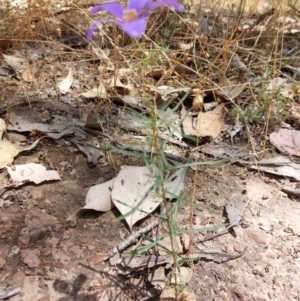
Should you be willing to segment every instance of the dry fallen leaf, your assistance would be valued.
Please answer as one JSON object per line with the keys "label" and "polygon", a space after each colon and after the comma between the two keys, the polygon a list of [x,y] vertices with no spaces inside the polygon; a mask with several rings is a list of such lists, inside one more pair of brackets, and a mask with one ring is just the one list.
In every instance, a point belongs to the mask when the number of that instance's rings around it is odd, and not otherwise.
{"label": "dry fallen leaf", "polygon": [[[241,217],[241,213],[245,205],[242,199],[235,194],[232,197],[231,202],[227,205],[226,206],[226,211],[228,215],[228,219],[229,219],[231,225],[237,222]],[[234,227],[233,226],[233,231],[237,234]]]}
{"label": "dry fallen leaf", "polygon": [[16,165],[15,165],[11,167],[7,167],[7,170],[13,182],[12,181],[11,185],[16,187],[22,185],[27,182],[34,182],[36,185],[45,181],[56,180],[61,180],[60,176],[59,175],[56,171],[52,170],[46,170],[46,168],[42,165],[34,163],[28,163],[30,164]]}
{"label": "dry fallen leaf", "polygon": [[107,98],[107,92],[105,86],[101,83],[99,86],[94,88],[89,91],[81,93],[80,95],[86,98]]}
{"label": "dry fallen leaf", "polygon": [[27,69],[30,65],[27,59],[22,57],[18,57],[9,55],[2,54],[5,60],[9,66],[13,68],[16,72],[20,72],[21,73]]}
{"label": "dry fallen leaf", "polygon": [[104,183],[93,186],[90,188],[87,194],[85,201],[86,205],[81,209],[90,209],[98,211],[102,211],[105,212],[110,210],[115,206],[112,202],[111,197],[111,192],[112,188],[115,178],[112,179]]}
{"label": "dry fallen leaf", "polygon": [[234,76],[231,78],[223,78],[223,79],[219,84],[218,86],[221,88],[218,92],[217,90],[217,94],[221,95],[226,98],[228,98],[231,100],[232,100],[241,94],[247,86],[248,82],[246,81],[241,82],[240,79]]}
{"label": "dry fallen leaf", "polygon": [[224,124],[222,108],[226,105],[224,104],[219,104],[214,110],[207,112],[199,112],[198,116],[195,120],[186,110],[183,105],[181,113],[183,129],[185,134],[194,136],[199,137],[210,137],[215,138],[219,135]]}
{"label": "dry fallen leaf", "polygon": [[145,217],[157,208],[162,201],[162,198],[156,195],[152,188],[153,188],[155,181],[155,177],[156,167],[151,171],[146,167],[124,166],[115,179],[112,192],[112,200],[125,219],[131,230],[136,222]]}
{"label": "dry fallen leaf", "polygon": [[259,165],[255,164],[251,165],[251,169],[256,169],[281,176],[290,177],[294,178],[298,181],[300,181],[300,164],[294,163],[289,157],[281,156],[277,156],[273,158],[264,159],[260,160]]}
{"label": "dry fallen leaf", "polygon": [[279,131],[271,133],[270,136],[270,142],[278,149],[282,152],[285,153],[296,156],[300,156],[300,131],[296,130],[292,130],[280,128]]}
{"label": "dry fallen leaf", "polygon": [[61,93],[62,94],[66,94],[69,90],[73,82],[73,70],[71,69],[69,69],[69,72],[66,78],[65,78],[60,82],[57,84],[57,86],[59,89]]}

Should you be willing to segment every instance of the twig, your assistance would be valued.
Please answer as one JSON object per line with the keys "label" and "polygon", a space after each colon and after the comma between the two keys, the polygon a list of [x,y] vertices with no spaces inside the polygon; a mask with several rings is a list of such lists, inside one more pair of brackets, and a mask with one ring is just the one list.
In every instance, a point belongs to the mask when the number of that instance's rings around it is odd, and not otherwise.
{"label": "twig", "polygon": [[0,190],[0,198],[8,189],[8,187],[4,187],[4,188]]}
{"label": "twig", "polygon": [[21,288],[19,286],[15,285],[11,286],[5,289],[4,290],[0,289],[0,299],[5,299],[15,295],[19,293],[20,291],[21,293]]}
{"label": "twig", "polygon": [[198,240],[197,239],[193,242],[201,243],[206,241],[211,240],[215,238],[220,236],[229,232],[228,230],[233,227],[238,226],[241,221],[241,218],[239,218],[239,219],[235,221],[235,222],[231,224],[222,231],[214,235],[210,235],[203,238],[204,239]]}
{"label": "twig", "polygon": [[133,244],[135,244],[142,235],[143,234],[145,234],[149,232],[154,228],[158,226],[160,221],[158,219],[145,227],[141,229],[136,232],[132,232],[132,234],[126,239],[120,243],[109,252],[108,256],[104,259],[105,261],[114,256],[114,255],[123,251],[127,248]]}

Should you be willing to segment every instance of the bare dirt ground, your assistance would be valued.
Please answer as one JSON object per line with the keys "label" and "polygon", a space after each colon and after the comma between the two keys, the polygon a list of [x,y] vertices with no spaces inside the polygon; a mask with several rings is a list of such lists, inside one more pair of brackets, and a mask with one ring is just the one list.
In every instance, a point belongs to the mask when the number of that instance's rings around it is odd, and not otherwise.
{"label": "bare dirt ground", "polygon": [[[260,159],[277,156],[279,151],[267,141],[267,148],[262,147],[265,136],[265,115],[256,116],[230,136],[233,131],[224,129],[236,125],[237,117],[229,114],[232,99],[244,111],[248,104],[254,115],[256,106],[265,110],[267,105],[259,103],[258,92],[265,91],[265,79],[256,82],[267,67],[263,64],[271,58],[266,55],[274,43],[271,19],[270,4],[248,2],[247,15],[254,6],[261,16],[253,20],[265,24],[268,32],[246,32],[248,40],[238,31],[236,40],[228,41],[217,35],[213,26],[223,26],[224,15],[214,17],[212,23],[204,10],[205,26],[211,29],[211,35],[196,34],[197,38],[187,36],[181,45],[168,50],[152,49],[145,38],[138,46],[120,34],[116,40],[120,44],[116,46],[104,35],[93,45],[107,51],[107,55],[90,48],[82,36],[91,22],[83,18],[87,13],[84,9],[65,11],[54,1],[55,12],[39,20],[40,4],[33,11],[33,18],[24,29],[29,38],[22,41],[19,36],[10,43],[1,36],[0,50],[14,61],[17,56],[22,58],[21,64],[12,66],[8,60],[1,57],[0,79],[1,97],[1,115],[8,127],[4,134],[5,139],[30,145],[38,140],[38,144],[19,153],[12,166],[35,162],[59,173],[61,180],[34,184],[26,181],[14,188],[5,167],[0,175],[1,190],[0,205],[0,300],[5,289],[17,285],[22,290],[7,299],[13,301],[102,301],[176,300],[172,283],[172,264],[164,262],[161,279],[153,279],[153,269],[148,265],[138,273],[128,276],[120,275],[116,265],[104,260],[109,252],[132,233],[125,221],[118,219],[120,212],[115,208],[106,212],[84,210],[78,220],[74,222],[74,214],[85,205],[85,199],[90,187],[116,177],[122,166],[144,166],[146,161],[133,156],[141,147],[152,158],[150,123],[143,123],[143,129],[125,109],[134,108],[140,115],[149,117],[148,102],[162,101],[163,92],[158,91],[157,86],[180,89],[174,104],[189,89],[197,85],[208,94],[206,101],[218,92],[213,84],[218,82],[219,74],[230,65],[228,58],[237,58],[232,55],[239,52],[238,67],[238,84],[228,81],[226,85],[236,87],[244,80],[242,89],[234,95],[228,90],[229,98],[220,93],[218,98],[227,114],[215,138],[204,140],[198,153],[195,142],[172,136],[164,151],[171,155],[211,162],[224,157],[205,152],[203,145],[212,145],[215,150],[222,149],[224,145],[245,151],[249,160],[230,157],[216,165],[201,165],[198,170],[188,167],[184,181],[183,199],[196,201],[192,217],[189,203],[179,203],[175,222],[176,230],[189,233],[192,222],[193,232],[190,254],[183,250],[187,272],[179,288],[178,301],[300,300],[300,224],[299,219],[300,209],[298,180],[284,175],[278,166],[277,176],[266,173],[260,167]],[[288,63],[298,69],[298,54],[291,56],[299,40],[297,34],[289,32],[288,41],[280,51],[280,55],[287,53]],[[71,126],[72,134],[61,137],[44,138],[44,131],[36,130],[35,125],[57,126],[63,124],[55,133]],[[154,213],[133,225],[134,232],[148,225],[162,212],[158,207]],[[93,139],[106,151],[85,155],[79,150],[78,143],[86,150]],[[229,209],[238,213],[238,224],[225,230],[233,222],[229,219]],[[153,30],[148,33],[156,42],[156,18],[154,14],[149,22]],[[249,167],[255,152],[264,154],[254,162],[258,170]],[[187,236],[180,236],[181,250],[188,249]],[[189,96],[183,104],[192,110],[193,97]],[[148,298],[156,280],[159,284],[152,299]],[[31,114],[33,119],[30,130],[21,130],[26,121],[32,121]],[[293,101],[299,104],[299,91],[293,90]],[[281,116],[270,127],[270,131],[281,125]],[[291,126],[299,127],[299,116],[296,121],[284,120]],[[200,258],[191,262],[187,258],[196,251]],[[192,40],[197,54],[185,48]],[[91,94],[101,86],[107,95]],[[95,128],[86,125],[96,120],[103,122]],[[209,60],[214,62],[214,72],[206,66]],[[134,147],[129,153],[122,149],[123,145]],[[288,76],[295,76],[293,83],[298,85],[298,72]],[[140,240],[129,251],[146,243]],[[163,61],[167,51],[171,52],[167,63]],[[57,26],[61,26],[63,36],[57,35]],[[132,103],[123,100],[129,95],[134,98]],[[108,145],[113,145],[118,151],[107,150]],[[155,249],[146,254],[162,254]],[[235,65],[229,67],[230,76],[234,71]],[[296,165],[298,154],[291,156]],[[275,14],[276,18],[283,11],[282,7]],[[285,193],[287,186],[295,192]],[[190,31],[192,22],[185,20]],[[175,62],[174,69],[169,66],[170,61]],[[172,113],[180,115],[178,107]],[[226,2],[230,8],[229,15],[235,10]],[[72,26],[67,22],[73,18],[74,22]],[[155,229],[148,235],[155,237]],[[234,19],[224,22],[229,26]],[[170,138],[161,134],[160,139]],[[21,66],[25,63],[29,66],[25,69]],[[150,65],[142,69],[145,62]],[[77,31],[74,37],[74,23]]]}

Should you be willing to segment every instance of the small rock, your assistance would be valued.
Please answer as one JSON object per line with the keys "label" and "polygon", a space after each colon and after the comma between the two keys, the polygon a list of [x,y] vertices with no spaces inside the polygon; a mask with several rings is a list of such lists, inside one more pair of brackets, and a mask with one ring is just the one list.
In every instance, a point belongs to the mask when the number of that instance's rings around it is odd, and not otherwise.
{"label": "small rock", "polygon": [[243,249],[240,244],[236,243],[233,245],[233,249],[237,252],[240,253],[244,250]]}
{"label": "small rock", "polygon": [[57,222],[56,218],[50,215],[49,215],[42,210],[38,209],[35,209],[30,212],[27,215],[25,219],[26,227],[22,229],[20,234],[19,241],[23,244],[30,244],[42,239],[52,230],[55,228]]}
{"label": "small rock", "polygon": [[263,194],[262,199],[262,200],[266,200],[270,198],[269,197],[267,194]]}
{"label": "small rock", "polygon": [[12,252],[10,253],[14,253],[12,254],[17,255],[19,253],[20,249],[19,247],[15,245],[15,246],[12,247],[10,251]]}
{"label": "small rock", "polygon": [[248,228],[244,230],[247,235],[254,243],[259,244],[266,244],[269,240],[270,238],[268,234],[267,234],[263,231],[259,229]]}
{"label": "small rock", "polygon": [[52,237],[47,239],[47,244],[46,242],[47,247],[54,248],[56,248],[57,244],[58,246],[59,240],[57,237]]}
{"label": "small rock", "polygon": [[25,250],[21,252],[21,255],[23,259],[23,262],[30,268],[35,268],[39,267],[40,263],[40,260],[38,256],[36,251],[34,250]]}
{"label": "small rock", "polygon": [[243,285],[242,284],[238,284],[233,287],[233,291],[239,300],[246,300],[245,291],[245,289]]}
{"label": "small rock", "polygon": [[261,253],[259,253],[257,252],[253,254],[253,258],[255,262],[256,261],[262,260],[263,256]]}

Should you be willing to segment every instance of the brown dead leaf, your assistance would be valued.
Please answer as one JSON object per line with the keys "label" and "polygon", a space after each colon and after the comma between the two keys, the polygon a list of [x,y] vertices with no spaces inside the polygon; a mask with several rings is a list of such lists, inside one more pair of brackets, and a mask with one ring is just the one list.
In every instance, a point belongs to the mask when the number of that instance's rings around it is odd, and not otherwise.
{"label": "brown dead leaf", "polygon": [[183,121],[182,121],[184,133],[187,135],[190,135],[198,137],[208,137],[216,138],[219,134],[224,124],[223,114],[222,110],[225,104],[219,104],[214,110],[207,112],[200,112],[197,118],[192,118],[192,116],[188,114],[185,108],[183,106],[181,113]]}
{"label": "brown dead leaf", "polygon": [[200,112],[198,116],[197,125],[197,129],[198,135],[203,137],[206,136],[211,136],[212,138],[216,138],[219,134],[224,124],[223,115],[223,114],[222,110],[225,105],[226,104],[219,104],[214,110],[207,112]]}

